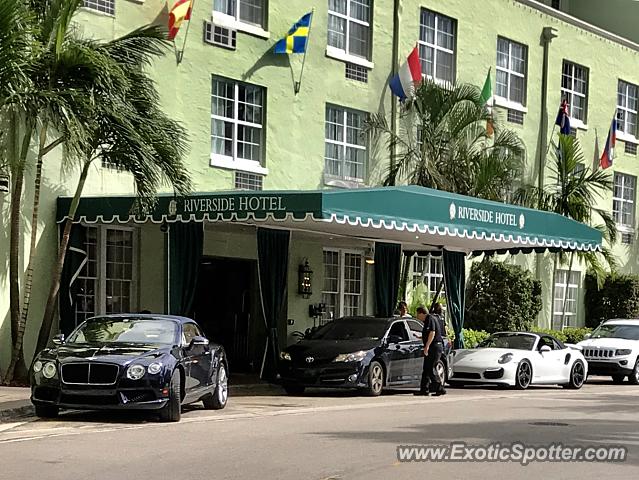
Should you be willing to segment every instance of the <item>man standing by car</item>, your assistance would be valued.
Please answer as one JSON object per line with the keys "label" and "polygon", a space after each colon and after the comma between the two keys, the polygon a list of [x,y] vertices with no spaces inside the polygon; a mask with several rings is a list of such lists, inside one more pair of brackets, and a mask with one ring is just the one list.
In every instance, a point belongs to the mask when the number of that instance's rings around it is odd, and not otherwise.
{"label": "man standing by car", "polygon": [[440,303],[436,303],[433,307],[433,313],[429,314],[424,306],[418,307],[416,313],[417,319],[424,323],[424,327],[422,337],[424,344],[424,359],[420,390],[416,395],[428,395],[433,392],[436,397],[446,393],[436,370],[436,364],[440,360],[443,353],[442,320],[441,322],[442,307]]}

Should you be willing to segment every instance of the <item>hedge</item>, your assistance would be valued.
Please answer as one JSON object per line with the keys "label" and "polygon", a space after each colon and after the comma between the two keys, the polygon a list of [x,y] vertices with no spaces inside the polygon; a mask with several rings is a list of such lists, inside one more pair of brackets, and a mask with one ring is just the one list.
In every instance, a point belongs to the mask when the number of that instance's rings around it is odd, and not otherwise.
{"label": "hedge", "polygon": [[598,287],[596,279],[592,273],[588,272],[585,279],[585,322],[588,327],[595,327],[605,320],[613,318],[639,318],[639,276],[633,275],[608,274],[601,289]]}
{"label": "hedge", "polygon": [[[575,344],[583,340],[586,334],[590,333],[593,330],[589,328],[574,328],[572,327],[566,328],[562,331],[537,328],[535,327],[529,331],[537,333],[550,335],[562,342],[565,343]],[[465,348],[472,348],[490,335],[488,332],[481,330],[463,329],[464,340]]]}

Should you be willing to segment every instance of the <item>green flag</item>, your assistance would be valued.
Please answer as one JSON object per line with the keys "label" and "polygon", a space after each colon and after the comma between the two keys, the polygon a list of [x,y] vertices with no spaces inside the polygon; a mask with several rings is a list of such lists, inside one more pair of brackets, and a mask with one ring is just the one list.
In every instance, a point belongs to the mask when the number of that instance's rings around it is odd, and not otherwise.
{"label": "green flag", "polygon": [[493,95],[492,88],[491,73],[491,69],[489,68],[485,82],[481,92],[481,96],[480,97],[482,105],[486,105]]}

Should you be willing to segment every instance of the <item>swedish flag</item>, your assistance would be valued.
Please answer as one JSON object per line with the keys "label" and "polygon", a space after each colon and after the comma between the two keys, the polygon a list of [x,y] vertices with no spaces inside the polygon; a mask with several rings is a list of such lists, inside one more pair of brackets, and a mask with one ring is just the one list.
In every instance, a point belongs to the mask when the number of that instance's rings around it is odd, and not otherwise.
{"label": "swedish flag", "polygon": [[276,43],[274,49],[274,53],[279,54],[305,53],[312,19],[312,12],[310,12],[301,17],[289,30],[286,36]]}

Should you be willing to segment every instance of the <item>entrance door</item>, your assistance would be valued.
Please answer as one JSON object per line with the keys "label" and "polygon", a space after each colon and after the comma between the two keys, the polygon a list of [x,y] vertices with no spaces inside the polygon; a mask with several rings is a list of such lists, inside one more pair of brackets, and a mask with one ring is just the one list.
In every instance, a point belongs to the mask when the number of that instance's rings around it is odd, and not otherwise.
{"label": "entrance door", "polygon": [[263,318],[259,309],[259,295],[257,279],[257,262],[253,260],[222,258],[204,258],[201,263],[194,305],[194,318],[203,329],[205,334],[211,341],[221,344],[226,350],[231,371],[248,373],[259,371],[266,335]]}

